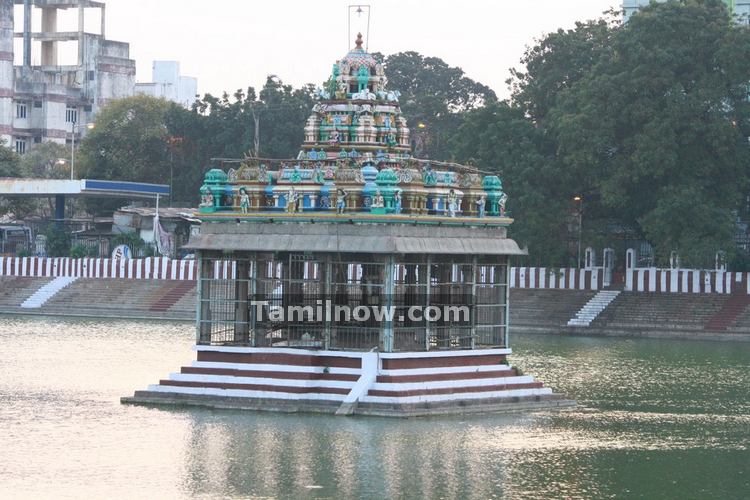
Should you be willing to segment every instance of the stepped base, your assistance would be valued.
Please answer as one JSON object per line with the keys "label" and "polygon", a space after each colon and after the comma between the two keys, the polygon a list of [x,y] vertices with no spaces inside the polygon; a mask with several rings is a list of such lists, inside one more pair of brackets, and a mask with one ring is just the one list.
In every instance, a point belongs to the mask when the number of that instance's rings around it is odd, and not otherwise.
{"label": "stepped base", "polygon": [[220,409],[234,409],[288,412],[311,412],[341,415],[369,415],[402,417],[465,413],[517,411],[574,406],[574,402],[557,395],[530,376],[521,374],[506,363],[510,349],[387,353],[324,351],[283,348],[262,348],[219,346],[196,346],[197,360],[144,391],[136,391],[133,397],[122,397],[120,402],[130,404],[196,406]]}
{"label": "stepped base", "polygon": [[515,412],[548,409],[559,409],[576,406],[576,402],[558,395],[500,398],[472,401],[462,401],[457,403],[388,405],[382,404],[360,403],[350,412],[339,412],[340,406],[336,401],[331,403],[272,399],[217,396],[206,396],[145,391],[136,391],[133,397],[121,397],[121,403],[151,406],[201,407],[210,409],[263,411],[285,413],[321,413],[335,415],[353,415],[395,417],[403,418],[425,416],[461,414]]}

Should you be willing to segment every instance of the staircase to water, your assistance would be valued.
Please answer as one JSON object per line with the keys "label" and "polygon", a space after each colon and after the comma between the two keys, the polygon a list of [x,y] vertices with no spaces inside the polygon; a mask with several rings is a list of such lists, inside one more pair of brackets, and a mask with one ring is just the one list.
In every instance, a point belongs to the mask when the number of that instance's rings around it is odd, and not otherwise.
{"label": "staircase to water", "polygon": [[735,324],[738,319],[750,304],[750,296],[743,293],[733,295],[728,299],[717,313],[707,321],[704,328],[709,331],[725,331],[731,326]]}
{"label": "staircase to water", "polygon": [[567,326],[581,326],[585,327],[590,326],[591,322],[621,293],[619,290],[601,290],[584,305],[576,314],[576,315],[567,322]]}
{"label": "staircase to water", "polygon": [[74,277],[57,277],[50,282],[44,285],[35,292],[21,304],[21,307],[29,309],[38,308],[42,307],[48,300],[54,296],[64,288],[68,286],[78,279]]}

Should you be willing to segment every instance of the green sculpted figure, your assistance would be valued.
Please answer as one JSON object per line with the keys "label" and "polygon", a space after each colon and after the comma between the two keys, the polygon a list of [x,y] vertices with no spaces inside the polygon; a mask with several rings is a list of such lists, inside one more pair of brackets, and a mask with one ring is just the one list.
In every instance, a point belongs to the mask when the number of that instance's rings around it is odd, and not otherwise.
{"label": "green sculpted figure", "polygon": [[293,170],[290,176],[290,182],[296,184],[296,183],[300,183],[302,179],[299,165],[295,165]]}
{"label": "green sculpted figure", "polygon": [[362,92],[363,90],[367,89],[367,85],[370,76],[368,68],[362,64],[359,69],[357,74],[358,88],[358,92]]}

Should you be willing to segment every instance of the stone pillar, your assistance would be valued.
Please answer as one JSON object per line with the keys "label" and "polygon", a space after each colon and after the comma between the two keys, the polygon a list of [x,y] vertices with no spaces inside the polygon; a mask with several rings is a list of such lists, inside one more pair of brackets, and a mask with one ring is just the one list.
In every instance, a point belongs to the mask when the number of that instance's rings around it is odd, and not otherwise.
{"label": "stone pillar", "polygon": [[14,2],[10,0],[1,0],[0,5],[0,139],[5,140],[8,147],[14,148],[12,133],[13,120],[15,115],[15,107],[13,102],[14,82]]}
{"label": "stone pillar", "polygon": [[235,293],[234,336],[234,342],[244,344],[248,343],[249,325],[249,289],[248,284],[249,268],[248,261],[244,259],[240,259],[236,261]]}
{"label": "stone pillar", "polygon": [[213,276],[213,260],[206,259],[199,253],[198,257],[199,267],[198,294],[198,328],[197,326],[199,343],[210,343],[211,339],[211,310],[210,306],[211,294],[211,280]]}
{"label": "stone pillar", "polygon": [[348,211],[359,211],[360,208],[362,208],[362,203],[361,201],[362,197],[360,192],[349,192],[346,198],[347,208]]}
{"label": "stone pillar", "polygon": [[[53,41],[43,41],[42,45],[41,62],[42,66],[57,66],[58,62],[57,47],[57,42]],[[57,31],[57,9],[53,7],[54,8],[42,8],[42,32],[47,34],[56,33]]]}

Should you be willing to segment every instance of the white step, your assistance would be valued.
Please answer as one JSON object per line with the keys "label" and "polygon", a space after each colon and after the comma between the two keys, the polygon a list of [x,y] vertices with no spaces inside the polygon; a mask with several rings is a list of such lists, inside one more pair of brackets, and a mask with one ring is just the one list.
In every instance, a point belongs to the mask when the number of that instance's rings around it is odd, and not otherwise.
{"label": "white step", "polygon": [[60,291],[77,280],[75,277],[57,277],[50,282],[44,285],[21,304],[21,308],[39,308]]}
{"label": "white step", "polygon": [[569,326],[589,326],[599,315],[621,292],[617,290],[601,290],[585,304],[567,324]]}

